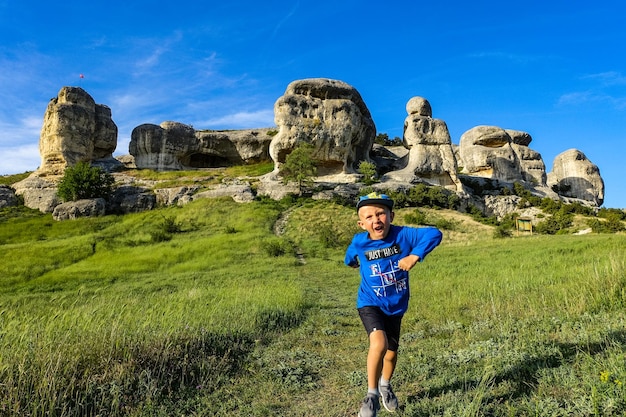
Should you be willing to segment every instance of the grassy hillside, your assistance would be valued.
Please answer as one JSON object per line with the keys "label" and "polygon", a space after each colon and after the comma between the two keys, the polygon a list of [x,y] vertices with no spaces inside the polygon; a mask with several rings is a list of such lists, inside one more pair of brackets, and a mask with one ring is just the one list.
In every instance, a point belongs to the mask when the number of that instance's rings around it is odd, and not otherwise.
{"label": "grassy hillside", "polygon": [[[366,389],[365,358],[368,343],[354,307],[358,276],[354,270],[343,265],[344,250],[357,227],[354,209],[327,202],[314,201],[233,203],[230,199],[199,200],[181,208],[170,207],[138,214],[56,222],[50,216],[30,211],[5,211],[0,218],[0,415],[44,416],[342,416],[355,415]],[[623,234],[535,236],[494,239],[493,229],[449,210],[425,211],[428,223],[446,225],[443,244],[412,271],[412,303],[404,320],[399,363],[394,382],[405,416],[566,416],[623,415],[626,411],[626,330],[626,279]],[[396,223],[403,224],[408,208],[397,212]]]}

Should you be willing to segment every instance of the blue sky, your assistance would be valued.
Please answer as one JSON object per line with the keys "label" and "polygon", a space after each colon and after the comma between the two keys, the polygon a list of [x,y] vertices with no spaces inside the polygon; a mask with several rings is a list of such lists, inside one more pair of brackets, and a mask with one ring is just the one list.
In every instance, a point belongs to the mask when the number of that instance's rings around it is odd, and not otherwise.
{"label": "blue sky", "polygon": [[626,208],[626,187],[622,182],[626,144],[626,26],[626,2],[615,0],[590,2],[578,0],[560,1],[394,1],[384,5],[378,1],[194,1],[158,2],[134,0],[100,2],[0,0],[0,175],[35,170],[39,164],[38,140],[46,106],[63,86],[82,86],[98,103],[108,105],[119,130],[116,155],[127,154],[132,129],[141,124],[172,120],[192,125],[197,129],[241,129],[273,126],[273,104],[292,80],[317,77],[339,79],[357,88],[371,112],[378,132],[401,137],[408,99],[418,95],[430,101],[434,117],[445,121],[456,145],[464,132],[479,124],[526,131],[534,138],[530,147],[542,154],[548,173],[557,154],[572,148],[580,149],[598,167],[605,182],[605,207]]}

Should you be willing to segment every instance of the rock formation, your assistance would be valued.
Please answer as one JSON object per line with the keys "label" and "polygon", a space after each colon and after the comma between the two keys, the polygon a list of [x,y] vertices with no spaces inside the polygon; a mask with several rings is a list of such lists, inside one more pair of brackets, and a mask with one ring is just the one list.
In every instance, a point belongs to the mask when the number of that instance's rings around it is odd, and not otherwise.
{"label": "rock formation", "polygon": [[12,185],[16,194],[22,196],[25,206],[30,208],[39,210],[45,213],[52,212],[55,207],[63,201],[57,196],[57,183],[53,181],[39,177],[36,171],[25,179]]}
{"label": "rock formation", "polygon": [[192,127],[178,122],[163,122],[160,126],[152,124],[142,124],[133,130],[129,147],[129,152],[133,156],[136,167],[142,169],[167,170],[178,170],[186,168],[201,168],[222,167],[269,160],[269,146],[272,139],[272,129],[267,128],[262,129],[231,131],[197,131]]}
{"label": "rock formation", "polygon": [[102,198],[96,198],[92,199],[86,199],[68,202],[57,205],[54,209],[52,215],[54,220],[71,220],[83,217],[96,217],[105,215],[106,209],[106,201]]}
{"label": "rock formation", "polygon": [[[40,139],[41,166],[30,177],[12,185],[16,195],[23,197],[26,206],[51,213],[61,202],[56,194],[56,184],[67,167],[85,160],[111,171],[125,166],[143,169],[168,170],[221,167],[266,161],[274,161],[274,172],[262,177],[254,189],[247,182],[223,184],[200,194],[195,187],[155,191],[116,179],[117,189],[107,203],[106,212],[123,213],[152,209],[158,204],[183,204],[197,198],[230,195],[238,201],[251,201],[257,194],[277,198],[296,191],[288,184],[281,184],[278,173],[287,156],[301,143],[313,144],[313,156],[319,164],[316,195],[320,198],[330,194],[347,198],[358,194],[358,168],[362,161],[375,162],[381,178],[376,187],[404,190],[419,182],[448,188],[476,207],[483,206],[486,214],[494,203],[486,200],[497,195],[504,183],[521,182],[535,194],[556,199],[563,197],[582,200],[598,206],[604,202],[604,185],[598,169],[578,150],[568,150],[555,158],[552,174],[546,176],[545,165],[539,153],[529,148],[532,138],[528,133],[494,126],[477,126],[463,133],[459,145],[452,144],[446,122],[433,118],[431,104],[423,97],[413,97],[407,102],[402,146],[391,148],[374,145],[376,129],[368,108],[355,88],[341,81],[317,78],[293,81],[274,105],[276,128],[221,131],[197,131],[191,126],[175,122],[139,125],[132,132],[129,150],[132,156],[124,164],[111,156],[117,145],[117,129],[108,106],[98,104],[81,88],[64,86],[47,107]],[[14,204],[16,198],[9,191],[0,188],[0,206]],[[514,198],[509,203],[491,211],[500,215],[512,205]],[[469,187],[475,191],[475,195],[468,195]],[[73,214],[80,212],[68,205]]]}
{"label": "rock formation", "polygon": [[511,144],[512,140],[509,134],[504,129],[494,126],[477,126],[464,133],[461,137],[459,147],[459,154],[462,160],[462,172],[468,175],[500,180],[506,182],[523,181],[522,168],[518,157]]}
{"label": "rock formation", "polygon": [[18,200],[14,190],[10,187],[4,184],[0,184],[0,209],[6,207],[17,206]]}
{"label": "rock formation", "polygon": [[462,185],[457,176],[457,163],[452,146],[450,135],[446,123],[442,120],[432,118],[432,109],[430,103],[422,97],[413,97],[408,101],[406,108],[408,115],[405,120],[403,140],[405,145],[410,151],[404,159],[405,164],[400,170],[388,172],[383,178],[410,183],[423,182],[452,189],[456,191],[462,191]]}
{"label": "rock formation", "polygon": [[341,81],[318,78],[294,81],[289,84],[284,94],[275,103],[274,108],[276,125],[279,131],[270,144],[270,155],[275,164],[275,173],[289,154],[301,143],[310,143],[314,146],[313,156],[322,164],[318,169],[319,175],[355,174],[361,161],[370,162],[369,152],[375,139],[376,129],[369,111],[357,90],[353,87]]}
{"label": "rock formation", "polygon": [[576,149],[569,149],[555,157],[553,164],[552,170],[547,177],[547,182],[549,186],[561,196],[580,199],[592,202],[598,206],[602,205],[604,200],[604,182],[600,175],[599,168],[589,160],[587,158],[584,153]]}
{"label": "rock formation", "polygon": [[44,115],[44,121],[40,137],[39,145],[42,162],[35,174],[41,177],[62,175],[66,167],[85,161],[98,163],[102,165],[116,165],[116,161],[112,155],[117,145],[117,127],[111,117],[111,109],[104,105],[96,104],[93,98],[84,90],[78,87],[63,87],[55,98],[51,99]]}
{"label": "rock formation", "polygon": [[519,161],[523,179],[528,182],[541,186],[546,186],[546,172],[544,162],[539,152],[530,149],[529,144],[531,143],[532,139],[531,135],[526,132],[506,129],[506,133],[511,137],[511,146]]}

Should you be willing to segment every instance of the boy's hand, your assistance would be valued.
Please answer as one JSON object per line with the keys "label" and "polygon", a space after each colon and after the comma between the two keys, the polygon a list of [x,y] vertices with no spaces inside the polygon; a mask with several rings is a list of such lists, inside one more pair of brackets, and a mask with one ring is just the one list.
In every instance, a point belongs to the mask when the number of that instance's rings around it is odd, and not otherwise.
{"label": "boy's hand", "polygon": [[402,270],[406,271],[410,271],[413,267],[419,260],[419,256],[415,255],[408,255],[400,260],[398,263],[398,267]]}

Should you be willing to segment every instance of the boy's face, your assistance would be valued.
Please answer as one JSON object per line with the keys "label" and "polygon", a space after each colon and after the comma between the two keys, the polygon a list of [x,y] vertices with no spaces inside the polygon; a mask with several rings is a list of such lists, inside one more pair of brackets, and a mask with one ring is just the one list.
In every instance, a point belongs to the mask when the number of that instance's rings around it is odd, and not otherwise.
{"label": "boy's face", "polygon": [[360,208],[358,212],[359,219],[358,224],[362,229],[368,232],[370,239],[375,240],[384,239],[388,233],[395,213],[391,211],[385,206],[381,205],[367,205]]}

